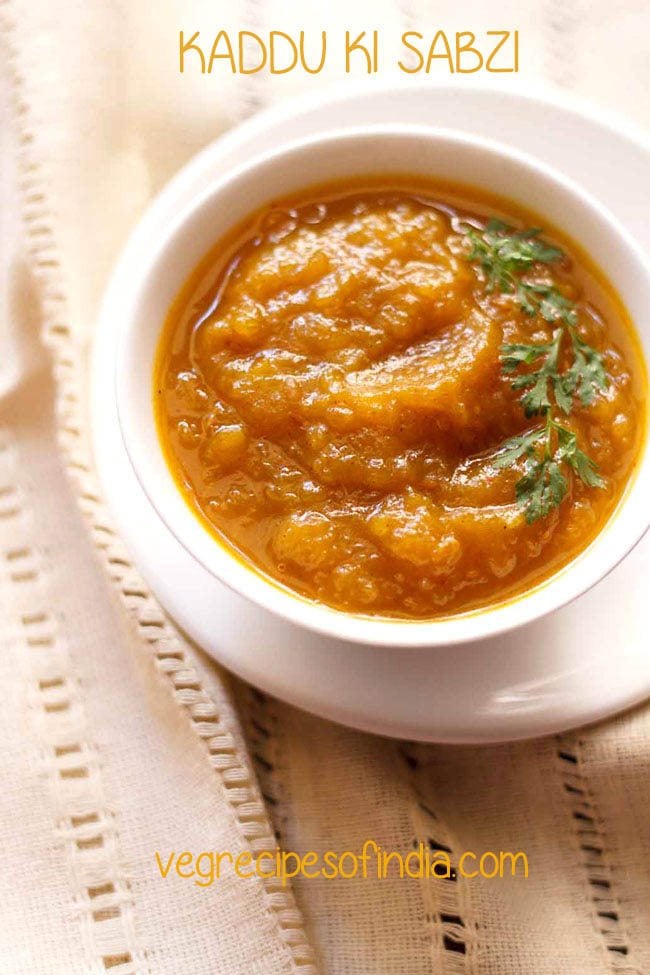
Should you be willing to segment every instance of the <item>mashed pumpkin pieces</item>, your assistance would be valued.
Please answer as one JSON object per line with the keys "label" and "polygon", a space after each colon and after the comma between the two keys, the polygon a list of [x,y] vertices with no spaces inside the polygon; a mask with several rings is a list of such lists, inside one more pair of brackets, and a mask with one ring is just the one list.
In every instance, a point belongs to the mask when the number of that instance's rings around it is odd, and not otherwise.
{"label": "mashed pumpkin pieces", "polygon": [[[570,306],[575,338],[593,350],[607,377],[584,401],[570,393],[571,411],[562,418],[565,442],[574,437],[598,473],[586,483],[566,464],[563,489],[539,518],[528,519],[518,488],[535,459],[529,450],[504,465],[504,445],[544,424],[543,416],[525,416],[521,394],[504,368],[502,348],[533,343],[552,348],[558,327],[552,316],[524,309],[516,294],[499,290],[471,257],[472,241],[495,215],[517,229],[531,225],[531,218],[511,206],[459,187],[371,188],[344,191],[339,187],[269,206],[204,260],[175,302],[164,330],[155,369],[155,407],[163,449],[181,490],[216,538],[281,585],[336,608],[362,614],[419,619],[451,615],[512,598],[542,581],[585,548],[612,514],[634,467],[642,438],[644,381],[631,325],[607,281],[574,246],[560,239],[561,259],[529,264],[524,279]],[[520,373],[536,367],[523,356]]]}

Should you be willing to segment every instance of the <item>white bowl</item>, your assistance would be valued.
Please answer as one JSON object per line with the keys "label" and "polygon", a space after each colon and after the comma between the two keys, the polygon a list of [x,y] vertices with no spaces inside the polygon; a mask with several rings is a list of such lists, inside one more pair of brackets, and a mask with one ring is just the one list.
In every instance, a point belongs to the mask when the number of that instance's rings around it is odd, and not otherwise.
{"label": "white bowl", "polygon": [[219,544],[190,509],[178,489],[160,448],[153,410],[153,364],[162,326],[174,297],[207,251],[235,225],[268,201],[328,180],[389,174],[457,181],[504,196],[544,216],[583,246],[614,283],[640,333],[646,361],[650,359],[650,328],[646,318],[650,303],[650,265],[641,251],[615,219],[594,199],[561,174],[527,156],[494,142],[448,130],[411,125],[377,125],[333,131],[287,145],[253,159],[219,180],[171,223],[155,248],[139,255],[139,286],[124,300],[116,363],[116,395],[121,432],[133,469],[156,511],[177,539],[209,572],[243,596],[288,620],[334,637],[374,645],[403,647],[448,645],[487,637],[528,623],[575,599],[606,575],[644,535],[649,523],[650,454],[646,437],[639,466],[616,512],[590,546],[559,572],[522,597],[485,609],[437,621],[407,621],[365,617],[331,609],[278,586]]}

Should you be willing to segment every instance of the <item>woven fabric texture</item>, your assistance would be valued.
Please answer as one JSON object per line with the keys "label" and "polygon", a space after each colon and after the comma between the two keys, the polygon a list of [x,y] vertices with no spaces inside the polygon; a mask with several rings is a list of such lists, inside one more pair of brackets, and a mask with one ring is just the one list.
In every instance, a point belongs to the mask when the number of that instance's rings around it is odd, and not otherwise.
{"label": "woven fabric texture", "polygon": [[[595,728],[541,741],[480,749],[418,746],[366,736],[301,713],[231,679],[183,638],[147,589],[114,529],[96,483],[89,443],[87,360],[101,292],[120,246],[152,195],[187,158],[228,127],[298,87],[330,80],[254,76],[215,80],[179,75],[173,54],[178,29],[281,29],[296,23],[296,6],[287,2],[137,2],[4,0],[3,119],[11,113],[16,123],[4,133],[3,252],[9,255],[0,361],[0,637],[2,780],[0,795],[0,972],[4,975],[279,975],[285,973],[347,975],[641,975],[650,971],[650,712],[646,706]],[[650,65],[636,39],[650,29],[648,4],[504,0],[497,20],[521,29],[524,68],[516,83],[539,78],[588,94],[650,126]],[[210,888],[159,876],[154,851],[249,850],[357,850],[369,836],[388,850],[444,849],[455,859],[461,850],[525,850],[535,867],[526,881],[408,880],[244,880],[227,875]],[[325,11],[307,2],[300,27],[361,30],[378,23],[390,35],[409,29],[499,27],[485,2],[451,3],[334,0]]]}

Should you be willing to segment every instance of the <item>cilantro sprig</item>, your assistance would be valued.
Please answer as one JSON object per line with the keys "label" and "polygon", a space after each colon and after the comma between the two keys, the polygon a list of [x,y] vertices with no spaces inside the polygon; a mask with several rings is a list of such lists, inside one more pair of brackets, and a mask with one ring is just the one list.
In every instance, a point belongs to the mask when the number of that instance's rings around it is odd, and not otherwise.
{"label": "cilantro sprig", "polygon": [[480,268],[488,291],[513,295],[524,314],[555,326],[551,339],[547,342],[503,344],[501,351],[502,372],[511,377],[513,390],[521,392],[521,402],[526,417],[544,416],[545,424],[505,442],[494,464],[501,468],[513,466],[524,458],[524,473],[515,486],[516,499],[529,524],[545,517],[564,500],[568,492],[567,473],[577,476],[587,487],[602,487],[604,482],[594,461],[578,447],[576,435],[555,418],[556,410],[567,416],[572,412],[576,399],[587,408],[599,392],[607,387],[607,377],[601,355],[579,335],[576,305],[554,285],[531,277],[539,265],[552,265],[564,260],[564,251],[543,241],[540,228],[517,230],[498,220],[490,220],[482,231],[468,225],[465,232],[471,243],[468,260]]}
{"label": "cilantro sprig", "polygon": [[468,225],[466,232],[472,244],[469,260],[480,265],[486,276],[489,291],[499,291],[503,293],[515,293],[519,284],[519,274],[539,263],[549,264],[562,260],[564,255],[561,250],[546,243],[541,239],[541,228],[534,228],[518,231],[499,220],[492,218],[481,232]]}
{"label": "cilantro sprig", "polygon": [[564,464],[588,487],[604,487],[604,482],[594,461],[578,447],[577,438],[574,433],[553,419],[549,409],[544,425],[512,438],[504,443],[494,462],[496,468],[511,467],[521,459],[525,458],[523,475],[515,486],[516,500],[523,509],[526,521],[530,524],[546,516],[562,502],[568,492],[568,482],[563,469]]}

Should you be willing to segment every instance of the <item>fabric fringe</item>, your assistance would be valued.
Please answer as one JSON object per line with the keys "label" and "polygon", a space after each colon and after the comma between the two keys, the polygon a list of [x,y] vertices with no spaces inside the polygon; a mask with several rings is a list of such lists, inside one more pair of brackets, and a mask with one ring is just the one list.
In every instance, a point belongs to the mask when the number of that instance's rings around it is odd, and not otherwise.
{"label": "fabric fringe", "polygon": [[[434,954],[433,962],[435,970],[445,975],[470,975],[476,971],[476,960],[479,950],[477,930],[466,913],[460,890],[463,880],[452,866],[451,877],[427,878],[422,880],[421,887],[425,913],[425,925],[429,942]],[[453,864],[454,854],[453,843],[446,827],[432,807],[421,782],[421,764],[417,754],[405,744],[398,747],[398,756],[412,796],[410,811],[415,836],[414,847],[418,849],[420,842],[435,855],[436,851],[447,853]]]}
{"label": "fabric fringe", "polygon": [[630,942],[621,914],[621,907],[607,850],[608,841],[604,824],[590,790],[584,763],[580,739],[576,735],[569,734],[557,736],[557,754],[558,770],[570,807],[573,831],[580,851],[580,860],[587,886],[586,897],[592,908],[594,924],[602,936],[609,966],[618,975],[642,975],[638,968],[629,964]]}
{"label": "fabric fringe", "polygon": [[132,890],[120,863],[120,839],[113,812],[108,807],[103,793],[100,757],[87,724],[82,689],[76,680],[67,642],[51,609],[53,603],[49,581],[50,569],[42,559],[27,492],[22,488],[14,443],[7,440],[0,442],[0,523],[2,527],[1,573],[11,585],[15,635],[26,667],[28,686],[27,706],[40,754],[43,773],[47,779],[52,797],[55,835],[65,849],[74,886],[73,900],[87,957],[113,975],[145,975],[150,972],[146,952],[138,944]]}
{"label": "fabric fringe", "polygon": [[[66,299],[62,279],[62,265],[46,196],[47,176],[44,162],[34,158],[29,106],[16,40],[11,0],[0,0],[0,6],[14,83],[25,235],[35,276],[42,298],[43,340],[52,352],[55,382],[58,437],[65,463],[94,541],[143,642],[153,651],[154,659],[175,700],[206,749],[208,760],[219,776],[244,840],[252,851],[275,850],[275,839],[250,766],[241,754],[227,720],[205,689],[188,647],[147,588],[116,533],[102,499],[92,462],[86,405],[84,350],[74,338],[68,323]],[[294,970],[302,975],[312,975],[316,972],[312,949],[291,890],[274,878],[265,876],[262,880],[270,913],[276,920],[278,933],[290,952]],[[134,968],[136,954],[129,952],[111,955],[110,975],[142,975],[144,968]]]}

